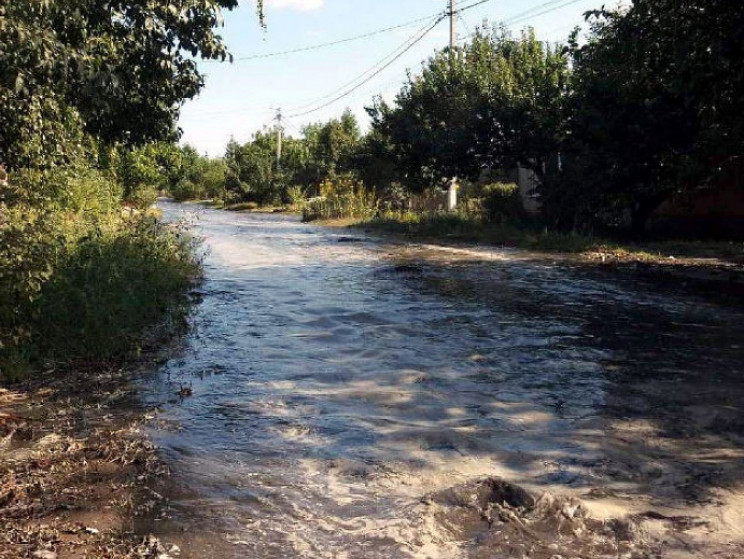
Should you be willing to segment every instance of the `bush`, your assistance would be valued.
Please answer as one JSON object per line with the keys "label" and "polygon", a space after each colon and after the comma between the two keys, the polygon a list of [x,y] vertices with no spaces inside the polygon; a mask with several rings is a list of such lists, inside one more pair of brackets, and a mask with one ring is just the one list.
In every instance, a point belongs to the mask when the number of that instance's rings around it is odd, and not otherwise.
{"label": "bush", "polygon": [[117,171],[119,180],[123,187],[123,198],[126,203],[138,208],[147,208],[156,202],[159,191],[163,185],[163,176],[156,158],[156,152],[154,146],[141,149],[126,151],[120,158]]}
{"label": "bush", "polygon": [[150,215],[121,213],[117,200],[118,187],[97,170],[73,167],[52,173],[26,172],[11,176],[10,183],[0,187],[0,222],[0,378],[16,379],[43,362],[98,361],[118,360],[136,350],[149,331],[157,325],[171,323],[181,315],[188,286],[199,270],[193,243],[180,231],[159,223]]}
{"label": "bush", "polygon": [[19,348],[29,343],[32,336],[29,322],[32,314],[32,305],[38,298],[43,285],[52,275],[57,255],[62,245],[50,214],[46,212],[28,207],[10,207],[0,203],[0,370],[5,368],[3,361],[15,361]]}
{"label": "bush", "polygon": [[348,177],[338,177],[333,179],[328,179],[321,184],[320,189],[321,196],[308,200],[303,210],[303,221],[307,222],[322,219],[361,218],[367,219],[375,215],[378,210],[376,197],[373,192],[366,190],[363,184]]}
{"label": "bush", "polygon": [[181,202],[193,200],[203,200],[205,197],[203,187],[189,179],[183,178],[175,185],[170,188],[170,194],[175,201]]}
{"label": "bush", "polygon": [[88,235],[63,253],[52,276],[42,287],[38,298],[32,305],[34,309],[32,327],[34,348],[47,358],[58,359],[108,360],[121,358],[137,347],[147,329],[174,316],[173,312],[185,302],[184,295],[198,270],[190,240],[181,231],[164,226],[149,216],[139,216],[129,220],[121,220],[91,229]]}
{"label": "bush", "polygon": [[291,207],[296,210],[303,209],[305,206],[307,198],[304,189],[300,186],[292,186],[287,188],[285,193],[284,200]]}
{"label": "bush", "polygon": [[498,182],[484,186],[482,190],[482,204],[486,219],[489,221],[501,224],[508,223],[517,223],[522,221],[525,214],[518,186],[513,183],[504,183]]}

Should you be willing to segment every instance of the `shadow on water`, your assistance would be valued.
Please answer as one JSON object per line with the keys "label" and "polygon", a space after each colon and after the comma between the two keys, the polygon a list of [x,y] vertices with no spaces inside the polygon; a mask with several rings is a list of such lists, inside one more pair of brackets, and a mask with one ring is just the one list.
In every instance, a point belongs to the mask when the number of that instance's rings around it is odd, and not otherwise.
{"label": "shadow on water", "polygon": [[[582,269],[512,258],[508,253],[462,258],[434,251],[392,246],[364,239],[344,243],[344,235],[304,225],[291,218],[204,211],[195,226],[210,247],[200,305],[185,349],[159,372],[149,397],[164,406],[153,433],[175,470],[170,519],[160,523],[163,534],[187,531],[186,544],[227,557],[468,557],[470,553],[452,530],[437,523],[425,495],[485,476],[500,476],[528,488],[569,494],[622,513],[706,505],[741,485],[744,390],[744,315],[737,300],[702,298],[686,292]],[[174,394],[182,384],[193,385],[193,398],[177,399]],[[174,217],[184,209],[167,205],[166,214]]]}
{"label": "shadow on water", "polygon": [[[430,263],[426,275],[408,279],[423,291],[520,317],[527,322],[539,317],[546,324],[574,325],[576,331],[553,336],[531,356],[546,368],[533,381],[523,380],[524,385],[544,394],[542,404],[553,408],[556,417],[565,419],[576,413],[575,406],[590,405],[589,413],[603,420],[602,455],[599,460],[564,456],[564,465],[584,465],[595,483],[605,481],[610,492],[613,480],[628,483],[660,505],[675,506],[678,500],[701,503],[715,499],[714,490],[718,488],[740,489],[744,467],[744,337],[741,297],[701,295],[687,288],[664,285],[578,268],[572,270],[551,265],[495,265],[490,262]],[[576,390],[586,372],[590,379],[603,378],[601,393]],[[558,479],[570,485],[584,483],[580,476],[557,477],[550,474],[544,479],[549,484]],[[490,365],[500,366],[503,352]],[[584,359],[594,355],[587,369]]]}

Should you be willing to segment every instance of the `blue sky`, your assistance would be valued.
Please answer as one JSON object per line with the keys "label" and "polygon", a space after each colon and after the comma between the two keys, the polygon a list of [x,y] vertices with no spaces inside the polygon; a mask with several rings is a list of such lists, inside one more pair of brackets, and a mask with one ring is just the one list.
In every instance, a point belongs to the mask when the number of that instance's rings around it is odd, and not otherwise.
{"label": "blue sky", "polygon": [[[237,10],[226,14],[223,36],[236,59],[234,63],[200,62],[206,77],[206,86],[199,97],[184,106],[179,124],[184,131],[183,142],[193,145],[201,152],[219,157],[231,136],[242,142],[249,140],[253,133],[271,124],[275,108],[280,107],[287,116],[286,129],[288,134],[298,136],[302,125],[332,118],[348,107],[358,116],[364,128],[367,120],[364,108],[377,94],[391,99],[404,82],[407,69],[416,71],[432,53],[448,44],[448,23],[443,21],[391,66],[344,99],[309,115],[291,116],[314,108],[333,98],[328,96],[373,66],[419,32],[427,22],[423,21],[367,38],[330,47],[282,56],[244,60],[239,58],[295,49],[363,34],[437,14],[446,8],[447,0],[266,0],[267,28],[263,31],[258,23],[253,2],[245,0]],[[587,10],[601,7],[603,0],[489,0],[478,6],[462,12],[458,25],[460,37],[467,36],[481,21],[507,22],[514,31],[532,25],[541,40],[556,41],[564,39],[573,27],[583,21],[582,14]],[[473,4],[478,0],[458,0],[460,7]]]}

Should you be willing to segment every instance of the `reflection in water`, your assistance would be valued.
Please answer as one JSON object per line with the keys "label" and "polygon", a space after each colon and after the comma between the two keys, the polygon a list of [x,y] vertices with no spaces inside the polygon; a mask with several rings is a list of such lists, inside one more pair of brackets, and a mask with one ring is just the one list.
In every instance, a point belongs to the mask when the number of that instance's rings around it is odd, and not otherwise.
{"label": "reflection in water", "polygon": [[[424,496],[482,476],[499,475],[527,487],[569,493],[595,503],[598,514],[674,506],[693,500],[703,506],[717,487],[733,487],[741,467],[743,331],[742,312],[716,304],[578,270],[518,258],[502,250],[466,256],[423,248],[400,248],[370,241],[355,243],[338,242],[342,234],[301,224],[294,217],[201,210],[195,227],[209,245],[202,302],[194,316],[194,329],[182,353],[164,366],[149,397],[163,403],[162,424],[179,426],[153,432],[176,473],[171,520],[161,526],[164,533],[186,530],[184,554],[261,558],[308,557],[466,557],[470,547],[437,521]],[[193,383],[193,398],[172,402],[179,385]],[[164,203],[167,217],[195,210]]]}

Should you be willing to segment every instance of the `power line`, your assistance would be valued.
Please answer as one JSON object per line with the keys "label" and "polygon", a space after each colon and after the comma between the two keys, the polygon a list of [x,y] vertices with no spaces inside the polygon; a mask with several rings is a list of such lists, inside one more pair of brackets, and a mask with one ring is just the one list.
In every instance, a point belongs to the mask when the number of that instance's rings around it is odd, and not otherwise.
{"label": "power line", "polygon": [[300,134],[301,134],[301,131],[299,127],[287,117],[285,116],[283,117],[285,125],[292,129],[296,132]]}
{"label": "power line", "polygon": [[[307,47],[274,53],[239,58],[235,60],[249,60],[299,52],[335,45],[405,27],[423,21],[427,21],[427,25],[422,28],[428,30],[428,23],[435,19],[443,18],[449,15],[449,11],[443,11],[428,17],[415,19],[395,26],[385,28],[362,35]],[[391,57],[395,56],[400,49],[406,46],[413,37],[411,37],[387,56],[369,69],[327,95],[296,107],[296,111],[312,106],[333,96],[340,90],[350,86],[384,63]],[[493,0],[480,0],[459,8],[456,12],[459,18],[462,19],[462,12],[479,6]],[[234,111],[212,112],[211,115],[227,114]],[[418,43],[419,39],[403,51],[405,53],[414,45]],[[390,61],[395,63],[399,56]],[[358,85],[363,85],[370,80],[367,80]],[[200,117],[208,115],[201,113]],[[374,74],[370,79],[378,75]]]}
{"label": "power line", "polygon": [[463,25],[463,26],[470,36],[473,33],[470,26],[462,15],[458,14],[458,18],[459,20]]}
{"label": "power line", "polygon": [[[310,102],[297,106],[294,111],[302,111],[305,107],[310,107],[335,95],[341,90],[352,85],[372,72],[377,68],[384,65],[380,71],[374,73],[349,91],[349,94],[355,91],[360,87],[367,83],[397,60],[414,46],[419,43],[422,38],[442,20],[455,14],[462,20],[462,12],[469,10],[484,4],[493,0],[478,0],[470,4],[460,7],[453,12],[451,6],[449,10],[436,14],[428,19],[430,22],[434,17],[436,20],[429,29],[428,24],[419,32],[423,34],[414,40],[415,35],[407,40],[400,46],[369,69],[327,95]],[[337,98],[326,104],[309,112],[315,112],[341,99]],[[296,116],[303,116],[310,113],[302,112]],[[400,49],[404,49],[401,53],[397,54]],[[392,57],[388,64],[384,63]],[[347,96],[343,94],[341,98]]]}
{"label": "power line", "polygon": [[[404,48],[421,33],[425,31],[434,20],[434,18],[430,18],[425,26],[408,38],[401,44],[371,67],[366,70],[349,81],[339,86],[328,94],[305,103],[295,106],[293,111],[300,111],[304,109],[315,105],[336,95],[339,91],[351,86],[360,80],[363,80],[366,76],[374,71],[396,55],[400,50]],[[444,17],[443,14],[437,17]]]}
{"label": "power line", "polygon": [[417,44],[445,18],[441,15],[435,22],[422,33],[401,52],[371,75],[365,80],[327,102],[315,108],[296,114],[290,115],[294,118],[308,115],[323,109],[346,97],[360,88],[380,74],[389,67]]}
{"label": "power line", "polygon": [[234,58],[234,61],[245,61],[275,57],[304,52],[315,50],[368,38],[384,33],[404,28],[421,22],[430,20],[438,14],[433,14],[428,16],[408,21],[397,25],[384,28],[363,34],[328,42],[311,45],[283,51],[247,56]]}
{"label": "power line", "polygon": [[558,3],[554,0],[543,4],[532,9],[507,19],[505,23],[512,25],[526,20],[533,19],[552,12],[577,3],[583,0],[569,0],[560,5],[536,13],[532,13],[533,11]]}
{"label": "power line", "polygon": [[[314,113],[350,95],[368,83],[398,60],[407,52],[417,44],[446,17],[450,14],[446,10],[428,18],[422,18],[359,36],[284,52],[286,53],[303,51],[341,43],[394,29],[398,29],[425,20],[431,21],[436,16],[436,21],[422,29],[419,33],[413,36],[390,54],[366,71],[327,95],[316,100],[296,107],[294,111],[300,111],[290,116],[295,118]],[[503,22],[509,25],[531,19],[577,3],[582,0],[551,0],[517,14]],[[479,0],[459,8],[458,13],[472,9],[492,0]],[[338,94],[343,89],[351,86],[381,65],[383,66],[365,79],[348,90]],[[309,107],[327,99],[331,100],[307,111],[301,111],[304,107]],[[257,55],[246,59],[258,58],[265,55]],[[283,53],[272,53],[278,55]],[[468,36],[476,35],[473,33]]]}
{"label": "power line", "polygon": [[[237,57],[233,58],[233,61],[246,61],[276,57],[305,52],[311,51],[373,37],[377,35],[397,30],[422,22],[430,20],[442,14],[439,11],[438,13],[404,22],[400,24],[379,29],[366,33],[344,38],[337,40],[300,47],[283,51]],[[479,0],[473,4],[461,8],[456,11],[459,12],[476,7],[492,0]]]}
{"label": "power line", "polygon": [[473,8],[477,7],[490,1],[492,0],[481,0],[472,4],[461,7],[457,10],[459,12],[466,11]]}
{"label": "power line", "polygon": [[[299,106],[294,110],[302,112],[291,115],[292,118],[303,116],[316,112],[330,105],[354,92],[388,68],[418,43],[446,17],[445,15],[439,15],[434,22],[426,26],[369,69],[327,95],[309,103]],[[305,107],[309,107],[327,99],[332,99],[329,101],[308,111],[301,111]],[[350,87],[351,88],[338,95],[338,92]]]}
{"label": "power line", "polygon": [[[514,15],[500,22],[505,26],[509,26],[524,22],[561,9],[577,3],[583,0],[551,0]],[[477,35],[478,30],[459,40],[464,42]]]}
{"label": "power line", "polygon": [[[381,68],[366,79],[349,90],[340,94],[326,103],[307,111],[302,112],[292,115],[293,118],[304,116],[318,111],[329,106],[337,101],[346,97],[370,81],[391,65],[418,43],[440,22],[446,17],[453,15],[447,12],[439,16],[432,26],[428,28],[414,40],[401,52]],[[512,24],[537,17],[568,6],[577,3],[582,0],[569,0],[557,6],[554,5],[561,0],[552,0],[543,4],[536,6],[507,20]],[[462,12],[476,7],[490,1],[491,0],[479,0],[456,10],[458,14]],[[538,11],[543,8],[547,8],[542,11]],[[325,98],[332,96],[332,93]]]}

